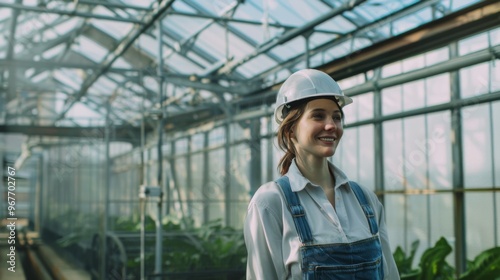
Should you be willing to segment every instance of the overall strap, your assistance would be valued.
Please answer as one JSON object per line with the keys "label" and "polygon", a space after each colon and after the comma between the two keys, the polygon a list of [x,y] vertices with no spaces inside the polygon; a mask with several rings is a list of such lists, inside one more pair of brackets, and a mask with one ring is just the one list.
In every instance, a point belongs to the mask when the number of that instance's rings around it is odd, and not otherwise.
{"label": "overall strap", "polygon": [[290,211],[300,240],[303,244],[307,244],[313,242],[312,234],[308,222],[307,222],[304,209],[300,203],[297,193],[293,192],[290,187],[289,178],[285,176],[283,176],[276,180],[276,183],[280,186],[283,191],[287,205]]}
{"label": "overall strap", "polygon": [[355,182],[353,181],[349,181],[349,185],[350,185],[360,204],[367,219],[372,234],[375,235],[378,233],[378,226],[375,217],[374,212],[372,208],[367,201],[366,197],[363,191],[359,185]]}

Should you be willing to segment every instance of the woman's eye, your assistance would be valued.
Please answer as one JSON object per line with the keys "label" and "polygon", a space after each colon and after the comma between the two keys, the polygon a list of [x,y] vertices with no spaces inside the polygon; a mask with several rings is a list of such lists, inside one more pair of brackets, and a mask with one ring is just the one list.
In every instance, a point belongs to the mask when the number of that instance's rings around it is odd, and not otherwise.
{"label": "woman's eye", "polygon": [[313,117],[315,119],[323,119],[324,117],[324,115],[322,114],[313,114],[312,118]]}

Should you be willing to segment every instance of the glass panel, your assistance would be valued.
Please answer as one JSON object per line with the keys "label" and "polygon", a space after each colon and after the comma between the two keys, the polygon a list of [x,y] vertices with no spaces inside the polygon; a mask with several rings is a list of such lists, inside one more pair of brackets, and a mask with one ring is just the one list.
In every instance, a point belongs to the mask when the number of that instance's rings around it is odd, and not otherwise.
{"label": "glass panel", "polygon": [[425,60],[423,55],[419,55],[417,56],[406,59],[405,58],[402,62],[403,72],[408,72],[417,69],[423,68],[425,65]]}
{"label": "glass panel", "polygon": [[359,96],[358,101],[358,119],[359,121],[373,118],[374,114],[374,96],[373,92],[370,92]]}
{"label": "glass panel", "polygon": [[[191,199],[190,194],[188,183],[188,177],[186,164],[187,164],[185,156],[176,158],[174,167],[175,173],[175,180],[176,178],[175,184],[177,195],[180,195],[180,202],[183,208],[184,209],[189,211],[189,206],[186,202]],[[190,212],[186,212],[183,214],[187,214]]]}
{"label": "glass panel", "polygon": [[403,97],[403,109],[404,111],[425,107],[425,97],[424,80],[418,80],[409,83],[403,84],[403,91],[402,89]]}
{"label": "glass panel", "polygon": [[450,265],[455,266],[455,259],[454,255],[455,249],[455,239],[453,217],[453,198],[452,194],[434,194],[429,197],[429,207],[431,228],[430,229],[430,245],[432,246],[442,237],[446,238],[446,239],[453,249],[452,253],[445,259]]}
{"label": "glass panel", "polygon": [[342,169],[350,179],[355,181],[372,190],[375,190],[374,179],[374,154],[373,125],[368,125],[366,126],[358,127],[345,130],[343,139],[337,149],[332,161],[335,165]]}
{"label": "glass panel", "polygon": [[466,54],[478,51],[484,49],[488,47],[488,38],[487,33],[481,33],[483,34],[476,35],[459,41],[459,55],[462,56]]}
{"label": "glass panel", "polygon": [[229,226],[239,229],[243,228],[244,224],[244,221],[247,213],[248,203],[244,202],[232,202],[230,208],[230,216],[231,214],[230,222]]}
{"label": "glass panel", "polygon": [[462,109],[462,125],[463,129],[462,133],[463,141],[464,181],[466,189],[467,188],[492,187],[492,174],[491,157],[492,153],[491,146],[490,116],[488,104],[479,105],[467,107]]}
{"label": "glass panel", "polygon": [[460,92],[462,98],[466,98],[475,96],[483,94],[488,92],[489,88],[489,62],[486,62],[473,66],[460,69],[459,73],[460,75]]}
{"label": "glass panel", "polygon": [[250,172],[250,148],[245,144],[240,144],[231,148],[231,162],[230,183],[231,201],[237,200],[241,201],[245,201],[247,199],[250,188],[250,180],[249,176]]}
{"label": "glass panel", "polygon": [[208,209],[209,213],[208,220],[211,221],[216,220],[220,220],[224,221],[225,217],[225,203],[220,201],[214,202],[216,201],[212,201],[208,203]]}
{"label": "glass panel", "polygon": [[396,75],[402,73],[402,63],[399,61],[388,65],[384,65],[382,68],[382,70],[381,77],[384,78]]}
{"label": "glass panel", "polygon": [[427,137],[426,141],[421,143],[427,151],[428,160],[429,188],[432,189],[452,189],[452,158],[451,149],[452,145],[451,141],[450,112],[446,111],[427,115]]}
{"label": "glass panel", "polygon": [[[358,128],[352,128],[344,130],[344,134],[341,141],[342,145],[341,149],[346,151],[345,156],[341,156],[341,163],[339,167],[343,170],[350,179],[357,181],[358,179],[358,161],[359,159],[357,155],[359,138],[358,133]],[[337,146],[337,151],[339,148]]]}
{"label": "glass panel", "polygon": [[402,142],[403,144],[402,124],[400,119],[383,123],[383,143],[384,165],[384,174],[385,190],[399,190],[403,189],[403,181],[404,177],[403,168],[403,155],[402,153],[403,149]]}
{"label": "glass panel", "polygon": [[495,219],[496,231],[496,235],[497,235],[495,239],[496,241],[495,246],[499,247],[500,233],[500,195],[497,191],[493,194],[495,201],[494,207],[495,211],[494,213]]}
{"label": "glass panel", "polygon": [[386,88],[381,91],[382,97],[382,111],[384,115],[386,115],[401,112],[403,103],[401,91],[401,87],[400,85],[392,87]]}
{"label": "glass panel", "polygon": [[445,103],[450,101],[451,94],[449,73],[446,73],[438,75],[432,77],[426,78],[425,83],[426,98],[426,102],[427,106]]}
{"label": "glass panel", "polygon": [[492,102],[492,118],[493,124],[492,133],[493,131],[492,139],[493,143],[492,147],[494,150],[493,156],[494,158],[494,165],[495,169],[493,174],[494,178],[494,186],[500,189],[500,101]]}
{"label": "glass panel", "polygon": [[429,217],[428,213],[429,209],[428,206],[429,204],[427,195],[410,195],[406,197],[407,201],[406,217],[408,225],[407,244],[407,248],[411,248],[411,244],[418,239],[420,241],[420,245],[417,250],[415,257],[415,261],[414,265],[418,265],[418,260],[420,260],[422,254],[425,250],[429,244],[428,235],[429,230],[430,232],[428,219]]}
{"label": "glass panel", "polygon": [[223,127],[218,127],[211,130],[210,129],[209,136],[209,146],[211,147],[225,143],[225,128]]}
{"label": "glass panel", "polygon": [[204,155],[205,154],[201,153],[191,155],[190,174],[189,174],[191,186],[190,189],[190,197],[193,201],[191,204],[191,209],[192,217],[195,221],[198,226],[203,222],[204,212],[202,201],[209,198],[205,197],[203,175],[204,177]]}
{"label": "glass panel", "polygon": [[211,199],[224,199],[225,195],[225,164],[223,159],[225,158],[225,151],[222,149],[218,149],[213,151],[210,151],[209,156],[209,177],[208,182],[209,188],[207,196]]}
{"label": "glass panel", "polygon": [[191,148],[193,152],[198,151],[204,148],[204,142],[205,134],[203,133],[199,133],[194,135],[191,137]]}
{"label": "glass panel", "polygon": [[359,149],[357,149],[357,155],[359,164],[355,167],[358,173],[358,182],[369,189],[375,190],[375,170],[374,163],[375,165],[374,152],[374,129],[373,125],[367,125],[358,128],[359,145]]}
{"label": "glass panel", "polygon": [[401,246],[404,252],[408,252],[408,248],[405,241],[406,228],[405,207],[405,195],[397,195],[389,194],[384,197],[385,216],[386,218],[388,237],[389,235],[389,240],[392,251],[396,250],[397,246]]}
{"label": "glass panel", "polygon": [[404,162],[405,182],[407,183],[407,187],[411,189],[427,189],[427,177],[426,173],[427,167],[426,156],[427,150],[425,146],[420,143],[425,143],[426,139],[425,131],[426,127],[425,121],[423,116],[418,116],[416,117],[408,118],[403,120],[404,124]]}
{"label": "glass panel", "polygon": [[374,101],[373,100],[373,92],[368,93],[357,96],[352,97],[353,103],[343,109],[345,116],[345,123],[348,124],[354,123],[358,121],[369,119],[373,118],[374,111],[373,106]]}
{"label": "glass panel", "polygon": [[500,28],[495,28],[497,29],[494,29],[489,32],[490,34],[490,45],[492,46],[499,45],[500,43]]}
{"label": "glass panel", "polygon": [[500,91],[500,63],[497,62],[499,61],[492,61],[490,62],[491,72],[491,88],[490,93],[494,93],[495,92]]}
{"label": "glass panel", "polygon": [[443,47],[443,48],[431,51],[427,53],[426,52],[425,58],[426,62],[426,66],[430,66],[441,62],[446,61],[449,59],[449,52],[448,47]]}
{"label": "glass panel", "polygon": [[466,193],[465,198],[466,208],[466,223],[465,227],[466,231],[466,248],[467,254],[466,258],[470,260],[474,259],[481,252],[494,246],[494,224],[493,215],[484,213],[493,213],[493,198],[492,193]]}

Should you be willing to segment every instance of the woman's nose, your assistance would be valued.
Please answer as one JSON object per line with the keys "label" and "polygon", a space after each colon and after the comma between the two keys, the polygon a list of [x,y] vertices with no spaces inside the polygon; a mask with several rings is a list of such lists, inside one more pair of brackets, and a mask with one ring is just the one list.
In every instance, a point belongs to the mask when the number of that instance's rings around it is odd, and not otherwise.
{"label": "woman's nose", "polygon": [[325,130],[329,131],[331,130],[335,130],[337,127],[337,125],[334,120],[330,119],[331,120],[327,120],[325,124]]}

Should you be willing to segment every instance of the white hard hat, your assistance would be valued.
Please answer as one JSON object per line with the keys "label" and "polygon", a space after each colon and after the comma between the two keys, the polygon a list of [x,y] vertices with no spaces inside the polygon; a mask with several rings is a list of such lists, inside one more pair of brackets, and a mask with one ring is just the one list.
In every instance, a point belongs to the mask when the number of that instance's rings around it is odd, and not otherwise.
{"label": "white hard hat", "polygon": [[334,97],[341,108],[353,102],[351,98],[344,95],[337,82],[327,74],[321,71],[313,69],[304,69],[291,74],[282,85],[277,95],[276,106],[277,106],[274,113],[275,119],[278,124],[282,122],[285,116],[283,116],[283,110],[286,105],[289,109],[289,104],[293,102],[309,98],[328,97]]}

